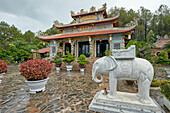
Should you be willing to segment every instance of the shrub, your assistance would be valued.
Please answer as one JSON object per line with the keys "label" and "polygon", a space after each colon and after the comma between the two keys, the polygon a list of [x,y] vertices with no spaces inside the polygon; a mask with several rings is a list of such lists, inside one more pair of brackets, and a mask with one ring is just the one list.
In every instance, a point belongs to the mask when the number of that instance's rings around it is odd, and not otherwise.
{"label": "shrub", "polygon": [[60,57],[58,56],[60,55],[56,55],[54,59],[54,60],[51,61],[51,62],[56,64],[56,67],[60,67],[62,63],[62,61]]}
{"label": "shrub", "polygon": [[167,57],[168,57],[167,53],[165,51],[161,51],[158,55],[156,61],[156,63],[167,65],[165,64],[169,64],[169,61]]}
{"label": "shrub", "polygon": [[68,65],[71,65],[69,64],[75,60],[75,56],[68,52],[67,51],[67,55],[62,55],[62,58],[64,58],[63,61],[64,62],[68,63]]}
{"label": "shrub", "polygon": [[88,63],[88,60],[86,60],[86,56],[83,54],[81,54],[78,59],[77,63],[82,66],[83,66]]}
{"label": "shrub", "polygon": [[170,99],[170,92],[169,94],[170,90],[170,81],[165,80],[163,81],[162,81],[160,86],[161,90],[161,94],[162,93],[166,96],[169,101]]}
{"label": "shrub", "polygon": [[106,56],[110,56],[110,50],[105,50],[105,54]]}
{"label": "shrub", "polygon": [[7,71],[7,67],[8,67],[5,61],[4,60],[0,60],[0,73],[3,73]]}
{"label": "shrub", "polygon": [[27,79],[25,80],[32,81],[46,79],[51,72],[52,64],[50,62],[43,59],[32,59],[34,60],[29,60],[20,65],[20,70],[21,74],[19,75],[22,75]]}
{"label": "shrub", "polygon": [[87,53],[90,55],[92,55],[92,52]]}
{"label": "shrub", "polygon": [[159,87],[160,85],[160,81],[159,81],[155,79],[153,79],[151,83],[151,86],[154,87]]}

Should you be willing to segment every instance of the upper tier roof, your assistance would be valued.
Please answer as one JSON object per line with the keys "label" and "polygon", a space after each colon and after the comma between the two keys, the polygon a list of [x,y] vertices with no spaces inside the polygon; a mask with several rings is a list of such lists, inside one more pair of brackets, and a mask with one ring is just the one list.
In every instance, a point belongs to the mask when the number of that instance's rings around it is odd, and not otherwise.
{"label": "upper tier roof", "polygon": [[107,19],[107,15],[106,8],[101,8],[101,9],[97,11],[93,11],[85,13],[78,14],[72,15],[71,14],[72,18],[75,18],[79,16],[88,15],[100,12],[104,12],[104,15]]}
{"label": "upper tier roof", "polygon": [[77,37],[90,36],[101,35],[112,34],[116,33],[114,34],[119,33],[124,33],[132,31],[135,29],[135,26],[130,26],[132,27],[117,27],[110,29],[103,30],[99,30],[87,32],[72,33],[66,34],[59,34],[51,36],[45,36],[47,37],[40,36],[39,38],[42,40],[46,40],[59,39],[68,38]]}
{"label": "upper tier roof", "polygon": [[112,21],[116,19],[118,19],[119,15],[116,15],[116,16],[112,18],[108,18],[106,19],[93,21],[89,22],[85,22],[76,24],[69,24],[61,26],[56,26],[56,28],[62,29],[60,28],[65,28],[69,27],[82,25],[91,24],[99,23]]}

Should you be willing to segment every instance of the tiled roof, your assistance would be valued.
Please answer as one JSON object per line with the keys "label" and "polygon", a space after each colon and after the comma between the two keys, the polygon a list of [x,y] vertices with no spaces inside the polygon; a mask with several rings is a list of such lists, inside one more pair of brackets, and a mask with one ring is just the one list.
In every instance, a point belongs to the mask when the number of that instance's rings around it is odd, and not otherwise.
{"label": "tiled roof", "polygon": [[170,38],[166,39],[162,39],[158,42],[155,43],[155,46],[162,48],[164,45],[165,44],[169,41],[170,41]]}
{"label": "tiled roof", "polygon": [[93,21],[89,22],[85,22],[77,24],[71,24],[60,26],[56,26],[56,28],[63,28],[75,26],[82,25],[91,24],[95,23],[93,24],[97,23],[106,22],[112,21],[116,19],[118,19],[119,16],[115,16],[114,18],[109,18],[101,20]]}
{"label": "tiled roof", "polygon": [[127,28],[121,28],[117,27],[119,28],[115,28],[104,30],[99,30],[87,32],[83,32],[68,34],[60,34],[52,36],[42,37],[38,37],[42,40],[46,40],[57,39],[68,38],[75,37],[90,36],[100,35],[111,34],[123,33],[133,31],[135,28],[135,26]]}
{"label": "tiled roof", "polygon": [[40,49],[36,51],[33,51],[33,53],[45,53],[50,51],[50,47],[45,47],[47,48]]}
{"label": "tiled roof", "polygon": [[[73,17],[81,16],[84,15],[91,14],[99,12],[105,11],[105,14],[106,12],[106,8],[104,8],[104,9],[96,11],[94,11],[86,13],[79,14],[71,15]],[[106,14],[106,15],[107,15],[108,14]]]}
{"label": "tiled roof", "polygon": [[[45,47],[47,48],[40,49],[36,51],[33,51],[33,53],[43,53],[50,52],[50,47]],[[62,50],[60,49],[57,51],[62,52]]]}

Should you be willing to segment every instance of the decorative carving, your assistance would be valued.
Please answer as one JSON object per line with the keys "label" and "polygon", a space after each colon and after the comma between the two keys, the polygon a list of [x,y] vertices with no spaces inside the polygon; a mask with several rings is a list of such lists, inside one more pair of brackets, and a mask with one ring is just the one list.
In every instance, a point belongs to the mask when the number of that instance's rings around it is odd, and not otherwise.
{"label": "decorative carving", "polygon": [[112,14],[111,17],[115,17],[120,15],[120,12],[118,8],[115,12],[115,13]]}
{"label": "decorative carving", "polygon": [[137,20],[134,16],[133,19],[130,23],[129,23],[125,25],[126,27],[135,26],[133,25],[137,26],[138,25]]}
{"label": "decorative carving", "polygon": [[103,9],[107,8],[107,4],[105,3],[104,2],[102,9]]}
{"label": "decorative carving", "polygon": [[63,23],[61,23],[57,20],[56,19],[53,23],[56,25],[63,25]]}
{"label": "decorative carving", "polygon": [[96,11],[96,7],[92,6],[90,9],[90,12]]}
{"label": "decorative carving", "polygon": [[70,11],[71,15],[75,15],[74,11]]}
{"label": "decorative carving", "polygon": [[37,36],[49,36],[40,30],[37,32],[36,31]]}
{"label": "decorative carving", "polygon": [[84,9],[81,9],[80,12],[80,14],[83,14],[84,13]]}
{"label": "decorative carving", "polygon": [[[141,103],[146,104],[148,104],[152,102],[152,100],[149,95],[150,87],[150,85],[152,81],[154,73],[154,70],[152,64],[146,60],[141,58],[138,58],[134,57],[135,52],[135,45],[132,46],[126,50],[127,49],[121,50],[117,50],[117,52],[116,56],[106,56],[99,59],[94,62],[92,70],[92,79],[96,82],[102,82],[103,78],[103,75],[101,74],[109,74],[109,82],[110,88],[109,93],[106,98],[111,99],[118,99],[116,98],[117,90],[116,92],[117,86],[117,81],[118,79],[137,80],[138,82],[138,93],[134,96],[139,99],[134,99]],[[125,54],[129,55],[130,54],[133,56],[128,57],[127,58]],[[100,81],[97,77],[97,75],[100,75]],[[122,57],[120,58],[114,58],[116,57]],[[134,54],[131,54],[131,52],[134,53]]]}

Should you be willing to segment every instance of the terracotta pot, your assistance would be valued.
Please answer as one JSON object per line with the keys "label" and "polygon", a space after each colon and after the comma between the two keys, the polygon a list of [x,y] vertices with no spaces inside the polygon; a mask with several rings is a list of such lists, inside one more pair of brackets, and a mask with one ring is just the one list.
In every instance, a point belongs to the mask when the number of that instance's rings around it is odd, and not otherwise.
{"label": "terracotta pot", "polygon": [[57,64],[54,66],[58,67],[61,67],[61,64]]}
{"label": "terracotta pot", "polygon": [[85,68],[87,66],[85,65],[79,65],[80,68]]}

